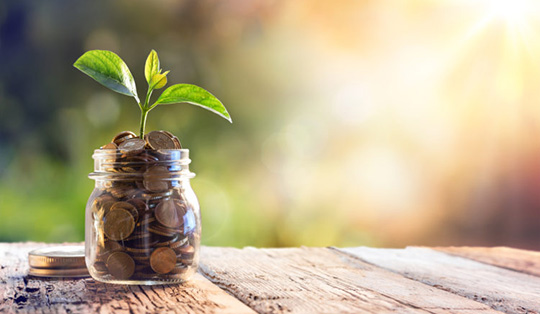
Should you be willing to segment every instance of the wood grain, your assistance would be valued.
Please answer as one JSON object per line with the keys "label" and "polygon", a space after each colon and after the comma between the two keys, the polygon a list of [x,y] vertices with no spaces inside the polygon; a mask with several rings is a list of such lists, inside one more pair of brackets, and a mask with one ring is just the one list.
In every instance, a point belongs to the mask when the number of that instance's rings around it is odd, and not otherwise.
{"label": "wood grain", "polygon": [[540,276],[540,252],[530,251],[505,247],[495,247],[491,248],[481,247],[437,247],[433,249],[454,255],[464,257],[485,263],[525,273],[537,276]]}
{"label": "wood grain", "polygon": [[497,312],[482,304],[423,284],[373,266],[341,253],[325,248],[258,249],[252,248],[239,249],[229,248],[202,248],[201,272],[214,283],[226,290],[260,313],[385,313],[389,312],[404,313],[490,313]]}
{"label": "wood grain", "polygon": [[460,257],[453,256],[426,248],[388,249],[376,249],[363,247],[338,249],[370,263],[387,269],[407,277],[424,283],[486,304],[494,309],[509,313],[540,313],[540,277],[533,276],[481,263]]}
{"label": "wood grain", "polygon": [[30,243],[4,244],[0,243],[0,313],[29,313],[33,312],[48,313],[147,313],[152,312],[171,313],[255,313],[254,311],[198,274],[189,283],[181,285],[159,286],[133,286],[105,284],[96,282],[92,279],[67,280],[41,279],[27,275],[28,266],[27,261],[27,255],[30,250],[47,245],[40,243]]}

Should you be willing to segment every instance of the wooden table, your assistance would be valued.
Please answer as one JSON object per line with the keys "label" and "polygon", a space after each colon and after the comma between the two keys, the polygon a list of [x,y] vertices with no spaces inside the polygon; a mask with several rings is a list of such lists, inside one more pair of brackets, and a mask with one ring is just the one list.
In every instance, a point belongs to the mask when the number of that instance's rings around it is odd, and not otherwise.
{"label": "wooden table", "polygon": [[130,286],[103,284],[90,279],[68,280],[41,279],[28,276],[27,252],[43,245],[43,243],[0,243],[0,313],[34,312],[53,313],[145,313],[149,312],[208,313],[380,313],[388,312],[405,313],[540,313],[540,253],[507,248],[433,248],[411,247],[404,249],[380,249],[363,247],[349,248],[294,248],[274,249],[202,247],[200,272],[188,284],[165,286]]}

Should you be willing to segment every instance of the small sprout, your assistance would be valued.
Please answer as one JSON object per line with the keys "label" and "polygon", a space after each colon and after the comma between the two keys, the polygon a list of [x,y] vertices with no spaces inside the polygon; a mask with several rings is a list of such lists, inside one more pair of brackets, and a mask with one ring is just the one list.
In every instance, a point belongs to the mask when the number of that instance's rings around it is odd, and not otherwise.
{"label": "small sprout", "polygon": [[203,88],[189,84],[176,84],[165,89],[155,102],[150,105],[151,96],[153,91],[164,87],[167,83],[167,75],[170,71],[162,73],[158,56],[155,50],[151,50],[145,64],[145,77],[148,84],[148,88],[145,99],[143,103],[139,99],[134,79],[128,67],[120,57],[111,51],[101,50],[92,50],[83,54],[74,64],[75,67],[101,84],[112,90],[125,95],[134,97],[141,111],[140,132],[140,138],[143,138],[145,133],[145,126],[148,112],[158,105],[181,103],[186,103],[198,106],[215,113],[232,123],[231,117],[222,103],[214,96]]}

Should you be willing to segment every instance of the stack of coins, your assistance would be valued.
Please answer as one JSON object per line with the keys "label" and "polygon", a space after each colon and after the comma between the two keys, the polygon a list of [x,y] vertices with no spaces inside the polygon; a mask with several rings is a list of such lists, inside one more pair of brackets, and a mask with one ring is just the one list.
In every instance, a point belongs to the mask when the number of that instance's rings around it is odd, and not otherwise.
{"label": "stack of coins", "polygon": [[122,174],[134,174],[130,179],[114,180],[100,191],[93,199],[91,212],[95,223],[93,227],[96,234],[97,244],[94,263],[90,265],[92,273],[105,280],[154,280],[180,279],[189,270],[195,268],[194,256],[199,244],[199,237],[194,210],[187,201],[181,183],[170,178],[172,169],[162,152],[169,149],[181,149],[180,141],[171,132],[161,131],[148,132],[143,140],[130,131],[124,131],[115,136],[110,143],[103,146],[102,150],[113,150],[110,155],[114,157],[107,171]]}
{"label": "stack of coins", "polygon": [[57,247],[50,247],[42,248],[31,251],[28,255],[29,269],[28,274],[33,276],[46,277],[85,277],[89,276],[85,261],[84,246],[59,246]]}

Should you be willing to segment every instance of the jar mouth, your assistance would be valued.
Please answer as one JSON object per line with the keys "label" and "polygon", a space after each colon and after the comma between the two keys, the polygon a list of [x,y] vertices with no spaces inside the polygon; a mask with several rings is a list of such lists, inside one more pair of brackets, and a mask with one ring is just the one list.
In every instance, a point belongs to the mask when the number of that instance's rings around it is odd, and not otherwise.
{"label": "jar mouth", "polygon": [[194,178],[195,174],[189,171],[189,165],[191,161],[189,158],[189,149],[167,149],[157,150],[123,151],[116,149],[96,149],[92,156],[94,160],[94,172],[89,174],[89,178],[96,180],[104,179],[109,180],[140,180],[142,177],[151,175],[153,179],[166,180],[177,180]]}

